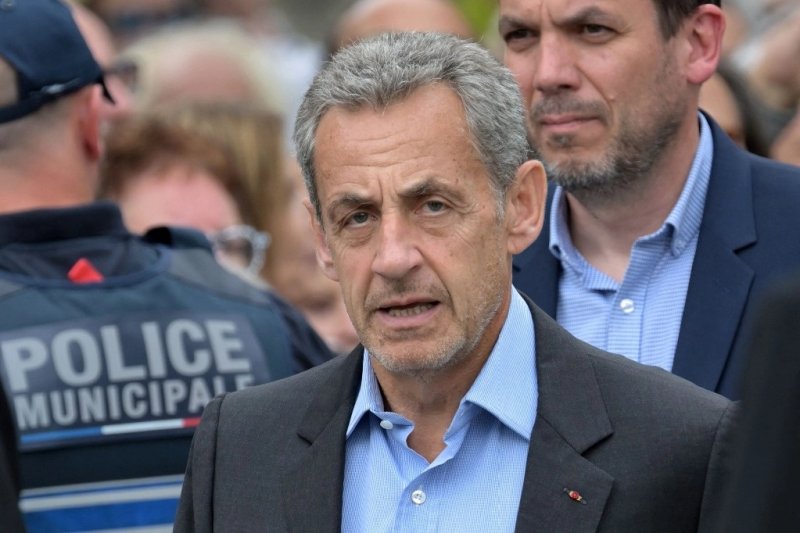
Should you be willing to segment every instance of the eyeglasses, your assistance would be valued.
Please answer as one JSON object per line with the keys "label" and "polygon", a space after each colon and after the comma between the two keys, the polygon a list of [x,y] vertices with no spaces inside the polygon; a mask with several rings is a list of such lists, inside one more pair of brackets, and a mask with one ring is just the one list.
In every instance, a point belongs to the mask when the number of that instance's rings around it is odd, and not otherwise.
{"label": "eyeglasses", "polygon": [[265,260],[266,251],[271,241],[270,235],[259,231],[248,225],[234,225],[207,236],[218,260],[224,265],[240,270],[244,270],[253,275],[258,276]]}
{"label": "eyeglasses", "polygon": [[129,92],[134,93],[137,88],[139,70],[137,65],[133,60],[125,58],[121,58],[116,60],[111,64],[103,69],[103,75],[107,82],[110,80],[119,80],[123,86],[125,86]]}

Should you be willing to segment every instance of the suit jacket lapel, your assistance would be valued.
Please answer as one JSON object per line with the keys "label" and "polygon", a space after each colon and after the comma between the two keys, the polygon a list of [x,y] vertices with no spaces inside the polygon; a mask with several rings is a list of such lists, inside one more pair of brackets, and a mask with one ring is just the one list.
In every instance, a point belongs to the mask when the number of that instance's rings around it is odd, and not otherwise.
{"label": "suit jacket lapel", "polygon": [[326,383],[320,387],[297,431],[298,436],[309,445],[298,459],[296,468],[286,475],[283,485],[288,530],[294,532],[322,533],[327,532],[334,533],[340,531],[342,506],[342,490],[344,478],[345,446],[345,433],[360,384],[363,349],[359,346],[344,359]]}
{"label": "suit jacket lapel", "polygon": [[555,186],[548,184],[548,193],[544,223],[540,236],[531,246],[515,257],[513,262],[514,286],[527,295],[543,310],[552,317],[556,316],[560,269],[560,265],[549,249],[550,215]]}
{"label": "suit jacket lapel", "polygon": [[[538,410],[530,446],[516,529],[520,533],[530,531],[568,531],[573,532],[596,531],[613,484],[613,477],[583,457],[582,453],[613,433],[592,365],[581,344],[529,301],[535,322],[537,375],[539,391]],[[575,491],[581,496],[579,502],[567,492]]]}
{"label": "suit jacket lapel", "polygon": [[714,141],[713,164],[696,254],[693,265],[672,372],[710,390],[715,390],[728,359],[755,273],[736,254],[738,250],[755,242],[756,233],[753,209],[752,186],[748,159],[720,131],[710,119]]}
{"label": "suit jacket lapel", "polygon": [[[714,157],[706,203],[672,370],[676,374],[710,390],[716,389],[730,354],[741,316],[748,298],[754,275],[752,269],[738,258],[737,251],[756,242],[751,179],[748,160],[743,153],[724,135],[710,118],[706,117],[711,125],[714,142]],[[554,187],[549,188],[545,222],[540,239],[514,259],[514,284],[552,317],[556,316],[560,266],[549,250],[550,211]]]}
{"label": "suit jacket lapel", "polygon": [[[516,529],[520,532],[535,530],[596,531],[613,483],[613,478],[584,458],[581,453],[611,434],[612,430],[591,364],[578,342],[558,326],[529,300],[536,329],[539,406],[529,452]],[[294,468],[284,477],[283,488],[288,530],[300,532],[337,532],[341,522],[346,430],[360,383],[360,364],[364,349],[360,347],[341,361],[326,384],[321,386],[298,429],[298,436],[309,444]],[[584,503],[571,499],[564,489],[578,491]]]}

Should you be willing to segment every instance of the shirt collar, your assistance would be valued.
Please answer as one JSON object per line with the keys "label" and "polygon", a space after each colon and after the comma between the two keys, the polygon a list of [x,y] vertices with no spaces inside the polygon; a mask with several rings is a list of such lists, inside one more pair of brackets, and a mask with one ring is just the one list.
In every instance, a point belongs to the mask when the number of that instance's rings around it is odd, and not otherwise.
{"label": "shirt collar", "polygon": [[[491,414],[510,429],[524,438],[529,439],[533,429],[538,401],[538,391],[535,367],[534,325],[529,307],[513,287],[508,315],[490,355],[476,379],[462,400],[459,410],[471,405],[479,406]],[[346,434],[348,438],[367,412],[379,415],[385,411],[382,396],[372,367],[368,351],[364,349],[361,385],[352,411]]]}
{"label": "shirt collar", "polygon": [[[698,146],[686,182],[679,198],[660,229],[656,231],[653,235],[665,232],[667,228],[671,228],[670,250],[673,256],[678,256],[698,233],[702,218],[713,158],[713,141],[710,127],[707,120],[702,113],[698,113],[700,136]],[[562,187],[557,185],[550,209],[550,217],[549,248],[552,255],[560,261],[575,262],[578,253],[571,240],[568,227],[566,198]]]}
{"label": "shirt collar", "polygon": [[346,433],[348,439],[358,424],[365,415],[370,412],[375,413],[380,413],[384,412],[383,400],[378,383],[371,365],[369,354],[365,347],[362,362],[362,376],[358,394],[355,401]]}
{"label": "shirt collar", "polygon": [[538,384],[536,374],[536,362],[534,327],[530,309],[516,289],[512,289],[512,296],[508,316],[490,356],[473,384],[463,399],[462,404],[470,403],[481,407],[493,415],[505,425],[525,439],[529,439],[533,430],[538,402]]}
{"label": "shirt collar", "polygon": [[665,221],[665,225],[671,225],[674,229],[670,246],[672,255],[679,256],[693,238],[698,234],[703,214],[707,189],[710,178],[713,155],[713,142],[711,130],[707,120],[702,114],[698,114],[700,127],[700,137],[697,150],[690,169],[687,181],[678,200]]}
{"label": "shirt collar", "polygon": [[559,260],[567,260],[574,248],[573,247],[566,217],[567,209],[565,193],[562,187],[558,184],[554,192],[550,210],[549,248],[552,255]]}

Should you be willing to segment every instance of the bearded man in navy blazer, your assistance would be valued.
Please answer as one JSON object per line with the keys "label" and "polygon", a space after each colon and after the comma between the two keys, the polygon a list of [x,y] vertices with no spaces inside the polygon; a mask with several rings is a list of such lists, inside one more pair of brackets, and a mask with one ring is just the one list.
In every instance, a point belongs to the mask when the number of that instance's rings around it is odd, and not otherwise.
{"label": "bearded man in navy blazer", "polygon": [[541,232],[547,181],[540,161],[530,160],[522,101],[514,76],[479,45],[440,33],[386,34],[343,50],[323,68],[306,95],[298,115],[294,138],[309,192],[318,259],[327,274],[340,282],[347,309],[363,344],[349,355],[284,381],[224,396],[211,402],[195,435],[176,522],[176,531],[365,532],[528,532],[694,532],[713,525],[727,471],[726,458],[732,418],[730,401],[667,372],[600,351],[571,336],[511,285],[512,256],[527,247]]}
{"label": "bearded man in navy blazer", "polygon": [[717,0],[500,0],[500,31],[505,44],[505,62],[518,79],[528,111],[530,139],[553,183],[548,200],[542,238],[514,259],[514,284],[573,334],[591,344],[642,363],[658,366],[736,400],[745,359],[744,335],[754,318],[753,303],[771,282],[800,267],[800,169],[758,158],[738,148],[708,116],[698,111],[698,91],[716,69],[725,22]]}

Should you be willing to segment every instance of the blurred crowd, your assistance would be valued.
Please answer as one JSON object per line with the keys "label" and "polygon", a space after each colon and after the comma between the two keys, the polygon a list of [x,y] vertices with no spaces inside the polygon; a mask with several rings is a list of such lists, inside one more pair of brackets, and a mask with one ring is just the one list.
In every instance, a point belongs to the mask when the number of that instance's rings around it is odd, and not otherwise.
{"label": "blurred crowd", "polygon": [[[307,36],[296,33],[278,7],[267,0],[218,1],[214,0],[89,0],[76,6],[76,17],[95,56],[105,69],[116,104],[107,106],[108,147],[100,195],[120,203],[127,224],[138,232],[162,224],[194,226],[207,234],[228,263],[232,253],[245,256],[233,259],[237,269],[252,281],[267,284],[301,310],[336,353],[345,353],[357,343],[335,283],[324,277],[316,265],[303,200],[305,192],[289,141],[296,109],[307,86],[326,57],[355,40],[386,30],[439,30],[482,41],[500,56],[494,12],[485,8],[476,14],[472,3],[423,0],[361,0],[348,5],[326,35]],[[800,165],[800,3],[792,0],[730,0],[724,4],[728,22],[720,71],[703,86],[700,104],[736,142],[756,154]],[[193,203],[175,202],[176,197],[194,197]]]}
{"label": "blurred crowd", "polygon": [[[503,53],[497,34],[496,2],[429,0],[356,0],[345,7],[325,35],[302,35],[293,29],[287,15],[267,0],[72,0],[73,17],[104,73],[113,102],[102,103],[102,134],[104,145],[97,198],[118,203],[126,226],[137,234],[162,226],[190,227],[206,235],[219,262],[252,286],[270,289],[297,309],[335,354],[347,354],[359,341],[347,314],[338,283],[325,276],[317,262],[303,179],[290,142],[295,114],[306,90],[322,64],[337,50],[361,38],[389,30],[436,30],[479,41],[500,57]],[[800,0],[724,0],[727,21],[722,62],[716,74],[701,88],[700,105],[738,144],[754,154],[800,166]]]}
{"label": "blurred crowd", "polygon": [[800,115],[798,106],[800,102],[800,3],[794,0],[730,0],[722,4],[728,21],[723,44],[723,58],[717,73],[706,85],[701,93],[701,106],[709,112],[738,143],[754,153],[796,165],[800,164]]}
{"label": "blurred crowd", "polygon": [[159,225],[186,226],[201,230],[209,237],[222,262],[256,285],[268,285],[302,311],[336,353],[348,352],[356,343],[355,333],[349,322],[335,283],[321,275],[308,234],[303,182],[287,141],[295,108],[322,59],[322,47],[291,33],[283,17],[264,2],[199,2],[173,0],[148,2],[93,1],[75,5],[75,15],[92,51],[104,69],[115,103],[106,105],[107,152],[103,164],[100,196],[120,204],[126,224],[138,233]]}

